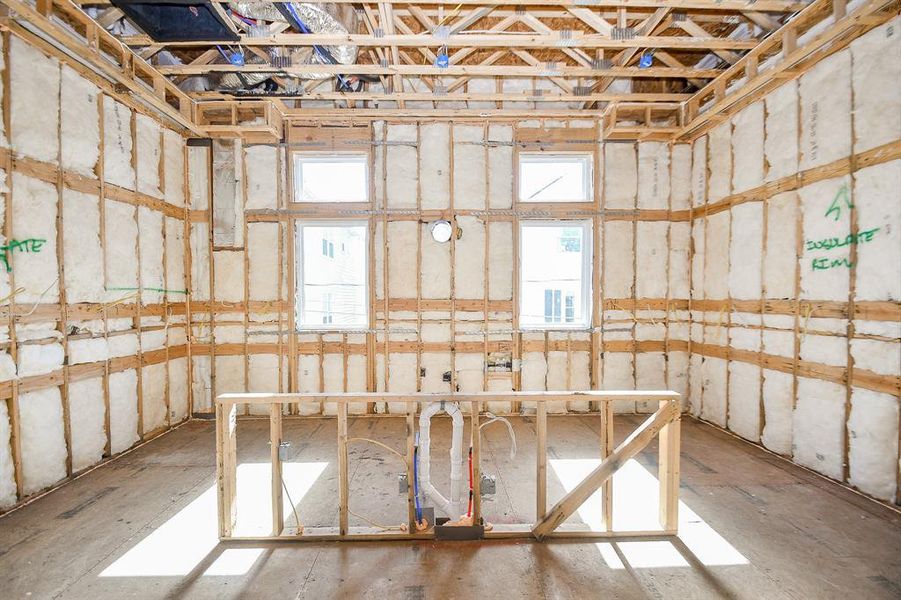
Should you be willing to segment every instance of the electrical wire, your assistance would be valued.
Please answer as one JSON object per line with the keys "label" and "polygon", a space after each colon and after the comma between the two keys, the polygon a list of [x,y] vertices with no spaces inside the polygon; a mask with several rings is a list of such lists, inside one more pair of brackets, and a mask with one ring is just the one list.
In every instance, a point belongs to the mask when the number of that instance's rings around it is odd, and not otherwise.
{"label": "electrical wire", "polygon": [[[355,512],[348,506],[347,510],[352,515],[364,521],[370,525],[376,528],[387,531],[395,530],[404,531],[408,530],[405,524],[397,526],[388,526],[382,525],[370,519]],[[367,442],[382,447],[400,458],[404,464],[406,469],[409,465],[403,454],[381,442],[370,438],[354,437],[347,440],[348,443],[355,441]]]}
{"label": "electrical wire", "polygon": [[298,534],[302,533],[303,527],[300,522],[298,514],[296,508],[286,485],[283,475],[280,475],[281,483],[291,505],[295,520],[295,527],[298,533]]}

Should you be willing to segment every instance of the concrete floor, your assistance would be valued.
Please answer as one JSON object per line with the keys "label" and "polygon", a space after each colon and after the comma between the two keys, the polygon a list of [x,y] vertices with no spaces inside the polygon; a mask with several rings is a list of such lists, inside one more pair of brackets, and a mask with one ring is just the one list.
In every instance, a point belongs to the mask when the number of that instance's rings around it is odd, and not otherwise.
{"label": "concrete floor", "polygon": [[[0,598],[370,598],[766,598],[901,598],[901,515],[701,423],[686,419],[683,426],[680,536],[676,539],[606,543],[558,541],[540,544],[529,541],[222,544],[216,540],[213,429],[211,422],[192,422],[91,473],[0,520]],[[292,443],[287,477],[306,527],[337,525],[335,420],[287,421],[286,436]],[[483,470],[498,476],[498,494],[483,505],[487,518],[494,523],[529,522],[534,516],[534,422],[528,418],[513,419],[520,452],[511,460],[504,426],[485,428]],[[395,480],[403,465],[386,451],[359,442],[350,450],[351,508],[383,524],[400,522],[406,509]],[[549,506],[593,464],[598,441],[598,418],[569,416],[549,419]],[[240,488],[248,521],[262,511],[251,511],[253,493],[267,490],[267,421],[243,421],[239,427]],[[623,525],[639,524],[648,511],[643,501],[656,495],[641,491],[656,472],[656,452],[650,447],[615,481],[617,514]],[[349,437],[373,437],[401,449],[403,419],[372,418],[352,420]],[[447,423],[435,420],[433,480],[444,482]],[[639,421],[632,416],[618,418],[617,437],[624,437]],[[572,521],[594,519],[585,510]]]}

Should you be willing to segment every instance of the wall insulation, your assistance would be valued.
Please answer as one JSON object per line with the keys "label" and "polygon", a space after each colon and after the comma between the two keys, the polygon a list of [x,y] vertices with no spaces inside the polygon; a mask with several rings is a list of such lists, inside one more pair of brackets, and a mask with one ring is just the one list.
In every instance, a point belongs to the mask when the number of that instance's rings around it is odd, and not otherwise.
{"label": "wall insulation", "polygon": [[2,173],[2,293],[3,333],[0,360],[0,511],[184,420],[189,412],[188,365],[184,327],[190,277],[186,277],[186,224],[191,218],[184,201],[187,170],[184,137],[154,116],[136,109],[132,100],[119,97],[111,85],[86,72],[80,64],[50,56],[7,32],[2,38],[5,113],[0,134],[0,169]]}
{"label": "wall insulation", "polygon": [[795,81],[785,83],[694,141],[692,150],[694,200],[692,286],[691,412],[801,464],[888,502],[898,502],[899,396],[901,392],[901,328],[898,302],[901,297],[901,203],[901,160],[896,159],[901,141],[901,61],[889,58],[901,55],[901,18],[897,18],[853,41],[849,47],[819,62]]}
{"label": "wall insulation", "polygon": [[[377,122],[347,127],[310,127],[300,124],[290,128],[287,145],[214,144],[214,182],[212,268],[215,343],[210,367],[195,373],[194,388],[219,393],[249,390],[429,392],[515,390],[672,388],[687,393],[691,146],[659,142],[602,142],[595,121],[535,121],[524,122],[478,121],[466,122]],[[589,219],[596,245],[592,268],[601,280],[594,290],[594,324],[588,330],[524,331],[517,323],[517,272],[519,227],[537,207],[515,201],[517,156],[521,151],[581,151],[592,157],[594,211],[574,212],[566,206],[550,207],[550,218]],[[296,331],[293,231],[306,207],[292,202],[293,163],[290,152],[367,152],[370,160],[372,203],[370,214],[344,210],[340,205],[318,205],[308,219],[367,219],[370,233],[370,327],[364,332]],[[459,235],[446,245],[433,241],[428,228],[436,211],[455,222]],[[552,412],[579,412],[597,408],[583,401],[549,406]],[[288,411],[303,414],[334,414],[334,406],[291,406]],[[617,406],[618,411],[651,411],[657,407],[631,402]],[[376,412],[404,412],[404,404],[372,406]],[[521,407],[498,402],[487,408],[501,412],[519,411]],[[197,222],[191,248],[203,243]]]}

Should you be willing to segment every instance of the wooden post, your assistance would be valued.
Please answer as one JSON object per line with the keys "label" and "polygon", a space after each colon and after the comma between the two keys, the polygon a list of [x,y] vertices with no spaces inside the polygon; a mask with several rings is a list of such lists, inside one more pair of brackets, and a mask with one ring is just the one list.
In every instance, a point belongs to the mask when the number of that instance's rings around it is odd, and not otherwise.
{"label": "wooden post", "polygon": [[[602,460],[610,456],[613,449],[614,434],[613,425],[613,402],[608,400],[602,401],[601,414],[601,456]],[[602,525],[605,531],[613,531],[613,480],[611,476],[602,486]]]}
{"label": "wooden post", "polygon": [[[673,419],[660,430],[658,443],[659,448],[658,476],[660,488],[659,521],[666,533],[676,534],[678,527],[678,514],[680,471],[680,439],[681,411],[675,410]],[[664,410],[668,404],[675,404],[678,409],[679,400],[660,401],[660,409]]]}
{"label": "wooden post", "polygon": [[219,527],[219,539],[231,538],[236,519],[236,437],[237,411],[235,403],[222,403],[216,402],[217,479]]}
{"label": "wooden post", "polygon": [[348,533],[348,478],[347,435],[347,404],[340,400],[337,404],[338,426],[338,457],[339,479],[338,485],[339,495],[339,533],[343,536]]}
{"label": "wooden post", "polygon": [[415,531],[415,523],[416,519],[414,493],[414,461],[415,445],[414,441],[415,431],[415,416],[416,404],[407,404],[406,424],[407,474],[408,490],[407,494],[408,516],[408,523],[409,531]]}
{"label": "wooden post", "polygon": [[538,439],[536,452],[537,456],[536,512],[536,521],[539,521],[545,517],[546,513],[547,491],[547,419],[547,410],[545,402],[537,402],[536,422],[537,426],[537,437]]}
{"label": "wooden post", "polygon": [[282,404],[273,402],[270,406],[270,442],[271,478],[272,526],[272,536],[278,536],[282,534],[284,521],[282,487],[283,483],[282,464],[280,454],[280,450],[282,439]]}
{"label": "wooden post", "polygon": [[[480,492],[480,483],[481,479],[480,466],[480,419],[481,401],[473,401],[471,404],[471,433],[472,455],[472,492],[473,496],[472,505],[472,514],[473,524],[479,524],[481,519]],[[459,518],[460,515],[451,515],[452,519]]]}

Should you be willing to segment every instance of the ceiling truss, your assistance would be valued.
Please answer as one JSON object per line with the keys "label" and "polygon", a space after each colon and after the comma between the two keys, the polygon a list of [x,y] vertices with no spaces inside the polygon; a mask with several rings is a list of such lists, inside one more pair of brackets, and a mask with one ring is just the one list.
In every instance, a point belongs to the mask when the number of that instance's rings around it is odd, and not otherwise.
{"label": "ceiling truss", "polygon": [[[405,0],[337,3],[355,5],[360,29],[345,35],[300,34],[284,23],[271,23],[264,36],[231,16],[226,2],[217,7],[240,35],[240,48],[261,62],[234,65],[223,60],[215,42],[156,42],[141,34],[115,37],[107,29],[122,25],[123,14],[105,0],[0,0],[7,9],[0,17],[0,25],[25,38],[40,32],[80,64],[88,64],[115,84],[116,91],[140,99],[190,131],[215,136],[241,135],[250,139],[279,139],[284,120],[310,119],[449,118],[479,116],[503,118],[562,117],[601,118],[606,138],[690,139],[787,78],[795,77],[805,66],[847,44],[853,36],[898,14],[899,0],[868,0],[849,10],[844,0],[814,0],[808,3],[773,0],[530,0],[527,7],[495,0],[457,0],[448,4],[423,4]],[[357,61],[351,65],[270,64],[270,49],[349,44],[359,47]],[[199,79],[213,83],[226,72],[267,76],[281,87],[275,94],[265,91],[236,93],[210,86],[204,91],[184,92],[184,83]],[[335,84],[337,77],[363,82],[354,92],[342,91]],[[437,66],[438,55],[447,56],[448,67]],[[306,79],[313,74],[326,74],[325,79]]]}

